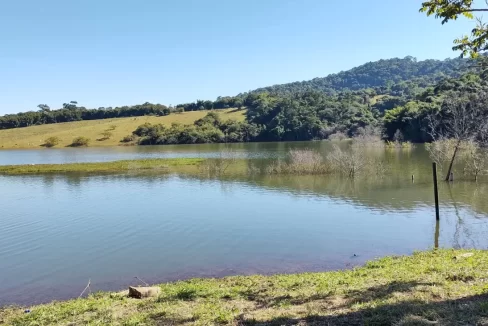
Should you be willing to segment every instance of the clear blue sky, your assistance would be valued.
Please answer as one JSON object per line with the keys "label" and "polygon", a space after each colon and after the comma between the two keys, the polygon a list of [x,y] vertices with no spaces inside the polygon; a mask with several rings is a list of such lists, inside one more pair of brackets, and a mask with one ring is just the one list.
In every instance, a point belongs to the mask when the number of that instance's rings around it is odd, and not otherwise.
{"label": "clear blue sky", "polygon": [[469,32],[473,26],[473,21],[461,20],[441,26],[440,21],[418,12],[421,0],[355,0],[343,1],[309,0],[54,0],[0,0],[0,114],[36,109],[37,104],[44,103],[58,109],[63,102],[74,100],[87,107],[130,105],[148,101],[174,105],[199,99],[214,99],[220,95],[232,95],[259,87],[326,76],[374,60],[411,55],[419,59],[456,57],[451,48],[453,39]]}

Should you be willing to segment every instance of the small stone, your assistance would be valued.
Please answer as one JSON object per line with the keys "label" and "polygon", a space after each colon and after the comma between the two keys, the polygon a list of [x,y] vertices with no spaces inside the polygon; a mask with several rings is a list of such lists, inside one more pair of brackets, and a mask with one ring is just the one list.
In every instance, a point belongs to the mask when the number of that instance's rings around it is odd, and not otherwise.
{"label": "small stone", "polygon": [[128,295],[129,297],[141,299],[142,298],[156,297],[160,294],[161,290],[159,287],[134,287],[130,286]]}
{"label": "small stone", "polygon": [[465,253],[454,257],[454,259],[458,260],[462,258],[466,258],[470,257],[474,255],[474,253]]}

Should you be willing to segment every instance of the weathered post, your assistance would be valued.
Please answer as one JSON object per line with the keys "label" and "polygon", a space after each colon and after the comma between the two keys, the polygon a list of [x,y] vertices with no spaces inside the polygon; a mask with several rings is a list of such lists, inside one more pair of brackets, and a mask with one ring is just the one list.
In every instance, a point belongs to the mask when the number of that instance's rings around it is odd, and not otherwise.
{"label": "weathered post", "polygon": [[433,172],[434,190],[435,205],[436,215],[436,220],[439,221],[439,204],[438,193],[437,174],[437,167],[435,162],[434,161],[432,166],[433,168]]}

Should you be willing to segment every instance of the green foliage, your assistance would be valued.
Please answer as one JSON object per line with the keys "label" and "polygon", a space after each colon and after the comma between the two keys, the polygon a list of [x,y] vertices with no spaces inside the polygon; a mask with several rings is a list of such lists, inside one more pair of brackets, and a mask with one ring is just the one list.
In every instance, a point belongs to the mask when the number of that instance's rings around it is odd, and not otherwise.
{"label": "green foliage", "polygon": [[69,146],[73,147],[77,147],[88,146],[90,139],[86,137],[81,136],[73,139],[72,144]]}
{"label": "green foliage", "polygon": [[162,116],[170,114],[171,110],[166,105],[146,103],[139,105],[118,107],[114,108],[108,107],[109,108],[88,109],[81,106],[77,106],[77,102],[73,102],[63,104],[63,108],[56,110],[50,110],[49,106],[43,104],[39,105],[40,110],[6,115],[0,117],[0,129],[7,129],[37,125],[50,124],[64,122],[87,120],[105,119],[112,118],[151,115]]}
{"label": "green foliage", "polygon": [[[452,20],[456,20],[461,16],[471,19],[475,19],[474,12],[488,12],[487,3],[485,3],[485,8],[473,8],[474,0],[431,0],[423,2],[419,12],[425,12],[428,16],[433,15],[437,18],[442,19],[442,25]],[[464,36],[459,39],[455,39],[453,50],[457,50],[461,51],[461,56],[465,56],[469,54],[472,58],[476,58],[480,52],[485,52],[488,48],[488,27],[481,19],[477,19],[477,26],[471,30],[471,36]]]}
{"label": "green foliage", "polygon": [[146,123],[138,127],[132,134],[140,137],[139,144],[144,145],[167,144],[184,144],[207,143],[242,142],[252,141],[259,134],[259,129],[254,125],[249,124],[245,122],[240,122],[232,120],[225,121],[221,121],[220,116],[214,112],[210,112],[204,117],[196,121],[191,125],[172,124],[170,129],[161,124],[154,124]]}
{"label": "green foliage", "polygon": [[367,104],[361,104],[362,97],[352,93],[345,93],[334,98],[318,92],[306,92],[293,95],[275,96],[265,93],[257,95],[254,101],[247,106],[247,118],[249,123],[258,125],[261,130],[258,140],[278,141],[324,139],[331,134],[341,131],[351,134],[361,127],[377,123]]}
{"label": "green foliage", "polygon": [[458,77],[464,72],[468,65],[469,60],[457,58],[455,59],[417,61],[414,57],[408,56],[404,58],[396,58],[367,63],[349,70],[327,76],[328,77],[317,78],[307,81],[297,82],[260,88],[250,93],[258,93],[267,92],[280,95],[291,94],[298,92],[315,91],[323,92],[329,95],[334,95],[340,92],[347,90],[355,91],[370,88],[379,94],[389,94],[395,96],[399,96],[414,95],[417,87],[423,88],[447,77]]}
{"label": "green foliage", "polygon": [[[360,105],[371,106],[375,115],[411,100],[426,88],[447,77],[458,77],[467,69],[468,61],[463,59],[433,60],[418,61],[412,57],[408,57],[401,59],[397,58],[368,63],[350,70],[308,81],[272,86],[233,96],[219,97],[214,101],[206,101],[200,100],[190,103],[180,104],[175,107],[169,107],[159,104],[144,103],[140,105],[116,107],[102,107],[95,109],[89,109],[81,106],[75,101],[63,104],[62,108],[52,111],[47,104],[42,104],[37,107],[41,110],[7,115],[0,117],[0,129],[6,129],[64,122],[150,115],[160,116],[187,111],[234,108],[240,109],[252,105],[259,93],[268,92],[275,97],[292,96],[298,93],[317,91],[332,96],[343,98],[353,98]],[[375,96],[389,95],[380,101],[374,101]]]}
{"label": "green foliage", "polygon": [[427,116],[438,113],[442,115],[448,112],[446,103],[451,99],[470,99],[472,106],[477,104],[480,100],[479,94],[488,92],[488,82],[478,74],[469,72],[458,78],[449,78],[443,80],[432,87],[428,87],[413,100],[406,103],[393,109],[385,111],[383,122],[387,138],[392,140],[396,131],[399,130],[403,135],[405,140],[416,142],[424,142],[433,140],[429,134]]}
{"label": "green foliage", "polygon": [[[397,129],[403,134],[406,141],[422,142],[431,140],[426,131],[425,117],[430,113],[442,110],[442,104],[449,93],[464,94],[474,94],[487,88],[488,71],[474,72],[469,66],[469,60],[460,58],[441,61],[433,60],[418,61],[412,57],[371,62],[347,71],[308,81],[266,87],[232,97],[219,97],[214,101],[199,100],[174,107],[148,103],[131,107],[88,109],[81,107],[74,101],[64,104],[62,109],[54,110],[43,104],[38,112],[28,112],[0,117],[0,129],[28,126],[37,124],[143,115],[164,115],[175,112],[211,109],[222,109],[231,107],[246,108],[247,122],[223,121],[217,112],[211,112],[191,125],[175,125],[170,126],[145,124],[138,127],[133,134],[139,137],[139,144],[164,144],[263,141],[284,141],[326,139],[337,134],[341,138],[354,136],[358,130],[367,126],[384,127],[386,138],[392,140]],[[105,131],[101,140],[111,138],[112,127]],[[122,142],[135,141],[133,137],[125,137]]]}

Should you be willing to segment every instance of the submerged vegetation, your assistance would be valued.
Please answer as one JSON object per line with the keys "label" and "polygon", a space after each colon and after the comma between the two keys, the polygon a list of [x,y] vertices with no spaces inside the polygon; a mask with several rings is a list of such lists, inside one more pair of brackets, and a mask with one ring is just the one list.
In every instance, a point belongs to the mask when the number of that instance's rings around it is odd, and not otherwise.
{"label": "submerged vegetation", "polygon": [[388,257],[369,262],[363,267],[343,271],[267,276],[238,276],[219,279],[197,279],[159,285],[161,292],[158,297],[142,300],[127,298],[124,293],[96,293],[84,298],[29,307],[30,314],[19,308],[0,308],[0,325],[65,325],[69,324],[126,325],[302,325],[431,325],[485,324],[488,318],[487,291],[486,275],[488,271],[488,251],[437,250],[416,253],[408,257]]}
{"label": "submerged vegetation", "polygon": [[[142,170],[195,174],[202,173],[212,176],[222,176],[227,173],[265,174],[269,175],[284,174],[304,175],[327,174],[341,174],[351,178],[367,173],[375,175],[385,174],[385,169],[380,169],[383,165],[382,160],[374,158],[367,154],[368,147],[353,140],[352,146],[344,142],[345,149],[334,144],[334,149],[329,153],[322,153],[308,149],[302,150],[290,150],[284,160],[279,159],[265,166],[247,165],[248,160],[239,158],[238,153],[231,150],[223,150],[217,158],[205,159],[195,158],[155,159],[129,160],[108,162],[28,165],[12,165],[0,166],[0,174],[12,175],[23,174],[70,173],[74,172],[81,173],[108,173],[131,172]],[[185,166],[189,169],[181,169]]]}
{"label": "submerged vegetation", "polygon": [[[329,165],[321,154],[315,151],[309,150],[289,150],[287,159],[284,161],[280,160],[266,167],[265,172],[268,174],[321,174],[330,173]],[[253,173],[257,173],[255,169]]]}

